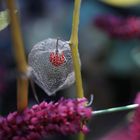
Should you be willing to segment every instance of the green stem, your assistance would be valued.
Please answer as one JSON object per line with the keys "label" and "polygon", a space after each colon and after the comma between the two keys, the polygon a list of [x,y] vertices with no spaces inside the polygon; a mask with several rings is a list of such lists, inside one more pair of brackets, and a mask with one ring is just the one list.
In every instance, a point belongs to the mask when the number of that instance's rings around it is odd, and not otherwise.
{"label": "green stem", "polygon": [[93,116],[98,115],[105,114],[114,112],[121,111],[129,110],[137,108],[139,105],[140,104],[131,104],[133,105],[129,105],[120,107],[116,107],[102,110],[94,111],[93,110],[92,115],[95,115]]}
{"label": "green stem", "polygon": [[78,135],[78,140],[85,140],[85,136],[81,131]]}
{"label": "green stem", "polygon": [[[76,87],[76,91],[77,97],[82,98],[84,95],[82,83],[81,69],[79,61],[78,46],[78,27],[79,23],[80,11],[81,0],[75,0],[74,5],[73,18],[72,27],[72,31],[70,39],[70,44],[72,55],[74,69],[75,75]],[[85,138],[83,134],[81,133],[79,133],[78,136],[78,140],[84,140]]]}
{"label": "green stem", "polygon": [[[73,16],[72,31],[70,39],[70,44],[72,55],[74,69],[76,82],[76,93],[78,98],[82,98],[84,95],[82,84],[81,68],[80,65],[79,61],[78,46],[78,28],[79,22],[80,10],[81,0],[75,0],[74,7]],[[78,140],[84,140],[85,138],[83,134],[81,133],[79,133],[78,136]]]}
{"label": "green stem", "polygon": [[[7,8],[8,6],[10,20],[11,24],[10,24],[12,36],[13,44],[13,48],[16,62],[17,66],[18,72],[24,75],[26,75],[27,71],[27,64],[25,55],[23,42],[21,34],[19,21],[18,17],[17,12],[15,12],[16,7],[15,0],[6,0]],[[18,111],[22,111],[27,107],[28,103],[28,78],[25,76],[19,76],[17,80],[17,107]]]}
{"label": "green stem", "polygon": [[72,31],[70,39],[70,45],[72,53],[73,64],[75,73],[76,85],[76,91],[77,97],[82,98],[84,95],[83,91],[82,82],[81,69],[79,61],[78,48],[78,28],[79,22],[80,10],[81,0],[75,0],[74,6],[73,19],[72,27]]}

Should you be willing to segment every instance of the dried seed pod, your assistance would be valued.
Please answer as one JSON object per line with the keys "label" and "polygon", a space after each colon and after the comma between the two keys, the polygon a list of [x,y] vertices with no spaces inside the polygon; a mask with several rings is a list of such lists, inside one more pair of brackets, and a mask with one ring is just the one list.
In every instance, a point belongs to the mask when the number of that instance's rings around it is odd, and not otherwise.
{"label": "dried seed pod", "polygon": [[74,83],[75,79],[73,67],[72,58],[71,52],[69,44],[65,41],[60,40],[56,39],[47,39],[38,43],[34,46],[29,54],[28,59],[29,65],[31,68],[31,78],[45,91],[48,95],[52,95],[56,93],[55,92],[68,86],[69,86]]}

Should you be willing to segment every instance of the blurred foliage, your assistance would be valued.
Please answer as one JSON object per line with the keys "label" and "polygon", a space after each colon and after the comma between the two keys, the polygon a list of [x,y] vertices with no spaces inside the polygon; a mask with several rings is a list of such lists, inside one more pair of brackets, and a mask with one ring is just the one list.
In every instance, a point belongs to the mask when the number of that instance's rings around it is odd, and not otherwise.
{"label": "blurred foliage", "polygon": [[140,4],[140,0],[100,0],[103,2],[110,5],[120,7],[127,7],[134,6]]}
{"label": "blurred foliage", "polygon": [[0,14],[0,31],[6,28],[9,24],[8,11],[9,10],[3,10],[5,11],[1,11]]}

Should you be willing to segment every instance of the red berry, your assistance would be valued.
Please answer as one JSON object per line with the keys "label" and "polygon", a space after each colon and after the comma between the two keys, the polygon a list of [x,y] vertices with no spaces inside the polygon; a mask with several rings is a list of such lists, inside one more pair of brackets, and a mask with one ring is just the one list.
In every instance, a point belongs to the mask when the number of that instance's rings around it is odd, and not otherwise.
{"label": "red berry", "polygon": [[50,54],[50,58],[49,58],[51,63],[55,66],[57,67],[61,65],[65,62],[65,58],[64,53],[63,51],[61,54],[58,52],[51,52]]}

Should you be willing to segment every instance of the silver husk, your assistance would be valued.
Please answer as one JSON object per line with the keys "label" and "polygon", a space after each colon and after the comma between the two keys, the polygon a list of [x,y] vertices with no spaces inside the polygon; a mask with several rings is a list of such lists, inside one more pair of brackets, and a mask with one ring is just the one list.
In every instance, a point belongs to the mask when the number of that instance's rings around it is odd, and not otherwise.
{"label": "silver husk", "polygon": [[61,54],[62,50],[64,52],[65,60],[63,64],[57,67],[52,64],[49,59],[50,55],[50,52],[55,52],[56,50],[56,45],[57,39],[53,39],[49,38],[50,39],[47,39],[38,43],[34,46],[29,54],[28,59],[29,66],[31,67],[31,77],[35,83],[37,83],[48,95],[52,95],[54,94],[59,90],[67,87],[74,83],[75,79],[73,67],[72,58],[70,47],[68,43],[66,41],[58,40],[58,49]]}

